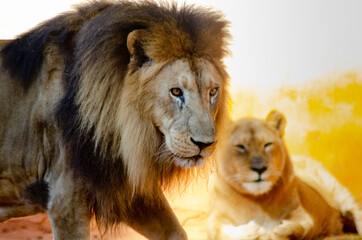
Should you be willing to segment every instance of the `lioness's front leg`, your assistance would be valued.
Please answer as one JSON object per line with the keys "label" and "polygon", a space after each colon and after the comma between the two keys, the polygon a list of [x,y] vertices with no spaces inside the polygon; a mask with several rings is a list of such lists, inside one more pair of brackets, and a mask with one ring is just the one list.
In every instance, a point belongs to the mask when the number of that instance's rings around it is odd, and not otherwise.
{"label": "lioness's front leg", "polygon": [[253,221],[250,221],[249,223],[241,225],[235,226],[231,224],[227,224],[221,223],[220,224],[217,229],[208,229],[208,238],[211,240],[242,240],[246,239],[253,240],[269,240],[270,238],[270,232],[269,232],[264,228]]}
{"label": "lioness's front leg", "polygon": [[259,239],[257,240],[266,240],[270,239],[270,235],[268,231],[264,228],[253,221],[251,221],[247,224],[237,226],[229,225],[225,225],[225,224],[221,226],[218,239],[223,240],[242,240],[246,239],[253,240]]}
{"label": "lioness's front leg", "polygon": [[314,222],[312,218],[302,207],[298,207],[291,215],[291,217],[287,220],[283,220],[281,224],[275,227],[272,232],[273,232],[272,238],[276,240],[290,239],[292,237],[297,239],[301,239],[306,236],[311,229],[312,229]]}
{"label": "lioness's front leg", "polygon": [[158,203],[146,204],[147,200],[143,201],[136,201],[134,208],[142,211],[142,214],[133,217],[127,224],[150,240],[188,240],[186,233],[182,227],[179,222],[166,199],[161,192],[157,198]]}
{"label": "lioness's front leg", "polygon": [[55,240],[68,240],[72,239],[81,240],[88,240],[90,237],[90,220],[89,211],[87,207],[86,199],[78,188],[80,186],[76,184],[70,174],[65,173],[60,174],[61,175],[54,184],[50,187],[50,199],[47,212],[51,223],[54,237]]}

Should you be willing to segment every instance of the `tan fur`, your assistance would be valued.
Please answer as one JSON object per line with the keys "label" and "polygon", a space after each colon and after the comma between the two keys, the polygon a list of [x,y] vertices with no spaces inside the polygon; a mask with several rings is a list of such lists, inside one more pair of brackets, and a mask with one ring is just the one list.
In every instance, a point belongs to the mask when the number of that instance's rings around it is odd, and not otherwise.
{"label": "tan fur", "polygon": [[[231,128],[231,132],[222,158],[219,162],[219,168],[213,180],[210,204],[210,211],[207,228],[209,239],[313,239],[324,236],[342,233],[342,221],[341,216],[346,216],[345,212],[353,212],[355,224],[359,227],[358,208],[348,190],[344,187],[319,164],[312,160],[298,158],[297,169],[297,174],[303,172],[299,177],[294,174],[292,163],[282,138],[286,124],[285,116],[276,111],[272,111],[265,120],[246,118],[235,121]],[[352,205],[348,207],[339,200],[338,195],[333,188],[340,189]],[[261,169],[261,165],[267,167],[259,174],[255,169]],[[305,170],[299,170],[302,165]],[[319,174],[312,174],[318,171]]]}
{"label": "tan fur", "polygon": [[[95,1],[52,19],[42,24],[5,46],[1,53],[0,96],[0,192],[0,221],[41,212],[48,213],[52,225],[55,239],[89,239],[89,221],[94,215],[99,226],[108,229],[119,223],[125,223],[150,239],[187,239],[186,235],[163,194],[162,188],[167,188],[197,175],[199,166],[206,166],[216,151],[216,143],[221,141],[224,126],[227,121],[228,79],[223,60],[228,51],[226,47],[229,35],[226,29],[228,24],[219,12],[208,9],[149,1],[134,2],[122,1],[115,3]],[[182,89],[183,97],[171,95],[174,88]],[[41,63],[39,68],[33,63],[40,59]],[[27,73],[26,66],[34,66]]]}

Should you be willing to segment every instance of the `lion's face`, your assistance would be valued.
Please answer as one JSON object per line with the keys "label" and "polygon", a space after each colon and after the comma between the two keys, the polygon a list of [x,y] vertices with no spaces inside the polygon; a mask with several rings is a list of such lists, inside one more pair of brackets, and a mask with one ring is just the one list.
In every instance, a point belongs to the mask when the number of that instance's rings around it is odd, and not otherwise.
{"label": "lion's face", "polygon": [[276,113],[271,111],[266,121],[252,118],[246,118],[236,121],[231,128],[231,135],[227,143],[227,145],[221,165],[222,171],[225,178],[229,184],[242,193],[247,194],[255,195],[255,196],[267,193],[273,186],[282,174],[286,160],[284,143],[281,137],[284,131],[285,121],[284,117],[280,114],[276,116],[271,116]]}
{"label": "lion's face", "polygon": [[152,79],[153,91],[158,94],[154,96],[156,102],[153,115],[154,123],[159,130],[164,136],[164,143],[160,151],[169,155],[169,158],[174,160],[175,164],[182,167],[189,167],[202,164],[206,158],[213,152],[216,139],[216,129],[215,122],[218,106],[218,101],[222,94],[223,84],[221,77],[214,66],[208,61],[201,59],[196,60],[193,64],[197,64],[196,70],[192,71],[189,60],[184,59],[180,59],[169,64],[161,70],[153,81]]}

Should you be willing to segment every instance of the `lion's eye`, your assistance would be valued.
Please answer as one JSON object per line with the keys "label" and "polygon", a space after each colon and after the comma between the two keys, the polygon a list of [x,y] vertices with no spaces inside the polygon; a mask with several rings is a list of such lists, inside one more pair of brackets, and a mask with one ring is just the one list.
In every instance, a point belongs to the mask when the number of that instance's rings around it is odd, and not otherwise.
{"label": "lion's eye", "polygon": [[247,153],[246,152],[246,147],[244,145],[238,144],[240,145],[236,145],[235,148],[237,151],[243,154]]}
{"label": "lion's eye", "polygon": [[212,88],[209,93],[210,96],[215,96],[216,95],[218,91],[218,87],[214,87],[216,88]]}
{"label": "lion's eye", "polygon": [[265,142],[264,149],[267,150],[268,150],[272,147],[273,143],[271,142],[267,142],[266,144]]}
{"label": "lion's eye", "polygon": [[179,88],[172,88],[170,91],[172,95],[178,97],[183,96],[183,93],[181,89]]}

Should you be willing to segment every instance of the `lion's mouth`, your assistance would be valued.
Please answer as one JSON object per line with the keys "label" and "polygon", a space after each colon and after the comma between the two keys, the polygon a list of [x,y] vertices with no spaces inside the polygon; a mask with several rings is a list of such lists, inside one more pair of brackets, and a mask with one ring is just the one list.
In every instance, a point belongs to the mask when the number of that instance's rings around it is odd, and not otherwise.
{"label": "lion's mouth", "polygon": [[196,161],[200,159],[201,157],[202,159],[201,155],[198,155],[190,157],[185,157],[182,159],[189,160]]}
{"label": "lion's mouth", "polygon": [[203,159],[201,155],[194,155],[196,156],[188,157],[183,157],[175,156],[175,163],[181,167],[185,167],[186,168],[190,167],[199,166],[203,164],[204,162],[204,157]]}

